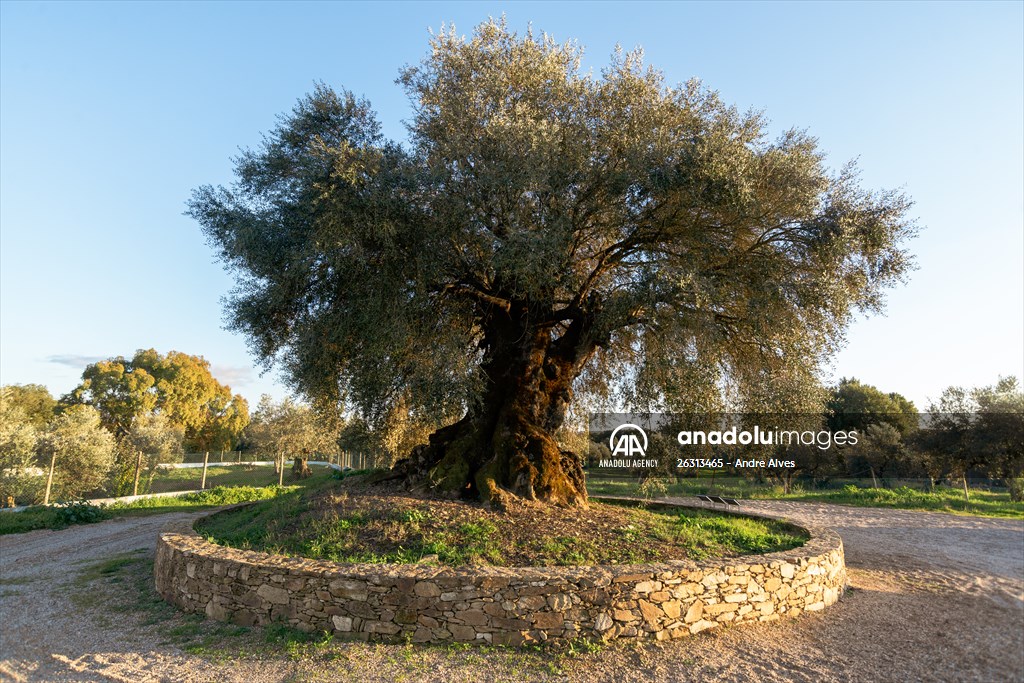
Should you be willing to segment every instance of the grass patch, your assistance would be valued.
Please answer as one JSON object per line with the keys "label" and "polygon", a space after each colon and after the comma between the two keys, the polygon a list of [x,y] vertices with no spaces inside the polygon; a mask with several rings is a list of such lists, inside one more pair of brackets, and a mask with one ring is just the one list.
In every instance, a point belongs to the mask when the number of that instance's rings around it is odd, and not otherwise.
{"label": "grass patch", "polygon": [[242,486],[234,487],[217,487],[180,496],[159,496],[126,503],[115,503],[103,506],[87,506],[77,503],[64,507],[33,506],[21,512],[0,512],[0,535],[25,532],[40,529],[62,529],[74,524],[89,523],[121,516],[135,516],[199,510],[246,502],[266,500],[309,486],[316,487],[332,480],[330,473],[320,473],[295,485],[280,487],[275,484],[263,487]]}
{"label": "grass patch", "polygon": [[[787,494],[779,487],[757,484],[739,477],[719,477],[713,480],[707,477],[690,478],[677,481],[665,480],[665,496],[690,496],[700,494],[708,494],[739,498],[822,502],[856,506],[919,510],[993,517],[1024,518],[1024,503],[1011,501],[1008,493],[976,489],[970,490],[970,502],[964,501],[963,489],[941,486],[927,492],[904,485],[893,488],[877,488],[839,481],[831,488],[796,488]],[[643,496],[638,482],[632,480],[591,478],[588,482],[588,492],[593,496]]]}
{"label": "grass patch", "polygon": [[361,490],[327,485],[297,490],[243,508],[221,512],[201,520],[195,529],[210,541],[233,547],[347,563],[430,563],[450,566],[483,565],[501,566],[622,564],[771,552],[800,546],[807,540],[803,531],[782,522],[725,515],[711,511],[614,505],[593,502],[589,510],[563,509],[524,503],[504,514],[470,503],[381,493],[370,487]]}
{"label": "grass patch", "polygon": [[0,586],[12,586],[29,584],[36,580],[35,577],[25,576],[20,577],[14,577],[0,578]]}
{"label": "grass patch", "polygon": [[[279,477],[272,465],[249,465],[241,464],[228,467],[207,467],[207,488],[248,486],[253,487],[264,487],[277,484]],[[148,493],[159,493],[186,490],[198,488],[202,480],[202,467],[197,468],[183,468],[158,471],[153,478]],[[285,480],[287,483],[291,478],[291,472],[286,465]],[[314,472],[322,473],[322,468],[314,466]]]}

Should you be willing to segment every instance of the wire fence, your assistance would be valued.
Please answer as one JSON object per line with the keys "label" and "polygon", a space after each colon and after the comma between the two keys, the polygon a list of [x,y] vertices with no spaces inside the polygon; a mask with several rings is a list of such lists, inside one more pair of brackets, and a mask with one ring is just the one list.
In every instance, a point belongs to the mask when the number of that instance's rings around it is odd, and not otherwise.
{"label": "wire fence", "polygon": [[[202,464],[206,459],[210,463],[224,463],[237,465],[264,462],[271,462],[279,458],[280,454],[272,452],[245,450],[241,451],[227,451],[193,452],[184,454],[181,460],[181,464]],[[339,465],[343,468],[348,467],[354,469],[367,469],[375,467],[379,459],[375,454],[371,453],[355,451],[339,451],[341,452],[313,453],[308,456],[309,460],[321,461]],[[286,459],[291,460],[293,455],[288,454]]]}
{"label": "wire fence", "polygon": [[[52,454],[48,461],[32,467],[0,472],[0,508],[10,508],[39,503],[48,504],[67,499],[86,497],[128,496],[202,490],[219,486],[232,487],[244,486],[261,487],[292,482],[294,476],[291,471],[295,459],[289,454],[252,451],[219,451],[186,453],[180,461],[152,466],[152,460],[140,451],[134,463],[110,476],[98,475],[107,482],[98,486],[76,487],[76,493],[69,495],[64,482],[70,475],[59,453]],[[371,453],[341,450],[341,452],[307,455],[312,470],[329,465],[336,466],[343,471],[375,468],[379,460]]]}

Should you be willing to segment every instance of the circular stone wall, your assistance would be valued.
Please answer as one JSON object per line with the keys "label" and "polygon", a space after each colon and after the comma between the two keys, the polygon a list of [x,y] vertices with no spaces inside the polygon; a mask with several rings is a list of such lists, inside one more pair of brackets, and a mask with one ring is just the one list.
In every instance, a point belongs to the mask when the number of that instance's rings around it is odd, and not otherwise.
{"label": "circular stone wall", "polygon": [[156,587],[165,600],[187,611],[246,626],[278,622],[309,631],[322,630],[357,639],[410,639],[415,642],[477,641],[511,645],[555,639],[677,638],[726,625],[770,621],[823,609],[838,600],[847,582],[841,538],[831,529],[803,527],[811,536],[805,545],[788,551],[705,562],[677,561],[640,565],[569,567],[446,567],[411,565],[341,564],[228,548],[205,541],[188,526],[166,529],[159,538],[155,563]]}

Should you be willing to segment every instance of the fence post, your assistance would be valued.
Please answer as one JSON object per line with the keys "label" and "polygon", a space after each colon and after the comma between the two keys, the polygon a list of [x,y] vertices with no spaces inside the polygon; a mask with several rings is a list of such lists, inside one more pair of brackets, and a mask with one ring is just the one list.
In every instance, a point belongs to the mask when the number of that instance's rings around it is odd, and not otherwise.
{"label": "fence post", "polygon": [[279,454],[280,461],[279,474],[279,480],[278,485],[283,487],[283,480],[285,464],[285,457],[283,452]]}
{"label": "fence post", "polygon": [[48,506],[50,497],[52,482],[54,474],[56,452],[55,448],[52,453],[49,468],[43,504]]}
{"label": "fence post", "polygon": [[138,495],[138,487],[139,483],[141,466],[142,462],[143,453],[140,449],[137,453],[137,461],[134,474],[133,495]]}
{"label": "fence post", "polygon": [[209,454],[208,450],[204,455],[203,467],[202,474],[201,485],[201,489],[205,490],[206,486],[207,472]]}

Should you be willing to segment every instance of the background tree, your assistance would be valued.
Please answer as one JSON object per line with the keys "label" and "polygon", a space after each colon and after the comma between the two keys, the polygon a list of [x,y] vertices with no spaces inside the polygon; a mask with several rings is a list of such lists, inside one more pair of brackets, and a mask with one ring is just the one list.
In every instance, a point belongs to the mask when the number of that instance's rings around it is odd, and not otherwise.
{"label": "background tree", "polygon": [[918,414],[913,403],[897,392],[886,393],[871,385],[865,384],[854,378],[843,378],[832,390],[825,406],[830,428],[834,430],[848,430],[853,429],[866,430],[869,425],[887,424],[894,428],[901,436],[905,436],[917,428]]}
{"label": "background tree", "polygon": [[57,403],[46,387],[36,384],[28,384],[26,385],[7,385],[0,388],[0,400],[11,406],[20,408],[27,419],[38,429],[44,428],[54,417]]}
{"label": "background tree", "polygon": [[7,506],[12,500],[16,504],[28,504],[34,502],[42,487],[36,460],[36,447],[39,430],[34,421],[27,416],[23,406],[9,398],[8,387],[3,387],[0,391],[0,506]]}
{"label": "background tree", "polygon": [[307,477],[310,473],[307,463],[310,456],[317,453],[336,452],[338,434],[325,427],[325,419],[309,406],[299,403],[288,397],[277,403],[268,395],[263,395],[248,430],[249,437],[259,450],[274,454],[277,465],[283,467],[284,460],[291,456],[294,460],[293,472],[300,477]]}
{"label": "background tree", "polygon": [[158,413],[184,430],[184,447],[190,450],[226,450],[231,448],[248,422],[248,405],[241,395],[232,395],[229,387],[218,382],[211,374],[209,362],[201,357],[172,351],[164,356],[152,349],[138,351],[131,360],[119,357],[89,365],[84,371],[81,384],[61,400],[68,405],[89,404],[99,410],[104,425],[118,438],[126,437],[138,417]]}
{"label": "background tree", "polygon": [[339,433],[338,440],[339,447],[342,451],[358,453],[371,453],[375,459],[382,445],[376,435],[364,419],[357,417],[347,421]]}
{"label": "background tree", "polygon": [[856,459],[867,467],[871,475],[873,486],[879,488],[878,480],[894,469],[897,464],[909,462],[907,450],[900,433],[891,423],[884,421],[869,424],[860,431],[857,445],[847,446],[848,456]]}
{"label": "background tree", "polygon": [[807,387],[817,385],[820,363],[837,347],[854,310],[879,310],[884,289],[900,280],[911,265],[902,244],[913,232],[905,196],[861,190],[853,166],[830,173],[814,138],[793,129],[770,141],[762,114],[740,114],[696,81],[672,87],[636,53],[617,53],[598,77],[581,70],[579,46],[509,31],[503,20],[484,23],[466,40],[451,29],[433,37],[428,58],[399,77],[414,105],[408,149],[383,138],[368,103],[322,86],[300,102],[259,147],[240,156],[232,189],[200,187],[189,209],[240,284],[229,308],[232,322],[267,365],[279,360],[297,389],[311,397],[346,398],[373,422],[402,400],[412,412],[463,417],[432,435],[395,473],[440,490],[501,501],[507,492],[559,504],[584,504],[586,495],[579,457],[560,449],[554,436],[575,396],[618,397],[627,408],[673,408],[728,387],[738,410],[807,408]]}
{"label": "background tree", "polygon": [[127,434],[118,443],[113,481],[113,488],[117,495],[126,495],[134,490],[135,469],[140,463],[138,455],[142,453],[141,466],[145,473],[139,493],[148,492],[160,464],[181,462],[184,453],[183,444],[185,431],[183,427],[172,422],[166,415],[154,413],[137,416]]}
{"label": "background tree", "polygon": [[967,479],[968,472],[983,462],[973,442],[974,414],[977,408],[968,391],[961,387],[951,386],[944,391],[937,402],[930,403],[928,410],[929,418],[920,436],[919,442],[933,462],[929,472],[941,472],[943,477],[961,480],[965,499],[969,501],[969,491]]}
{"label": "background tree", "polygon": [[1024,500],[1024,394],[1016,377],[1001,377],[995,385],[976,389],[972,393],[972,397],[977,406],[977,413],[973,428],[974,436],[972,440],[989,475],[1002,479],[1006,484],[1012,500],[1017,501]]}
{"label": "background tree", "polygon": [[115,440],[112,434],[102,426],[100,412],[91,406],[79,405],[67,407],[49,425],[39,440],[39,450],[48,464],[51,454],[56,453],[56,461],[51,499],[72,499],[97,490],[105,483],[114,464]]}

